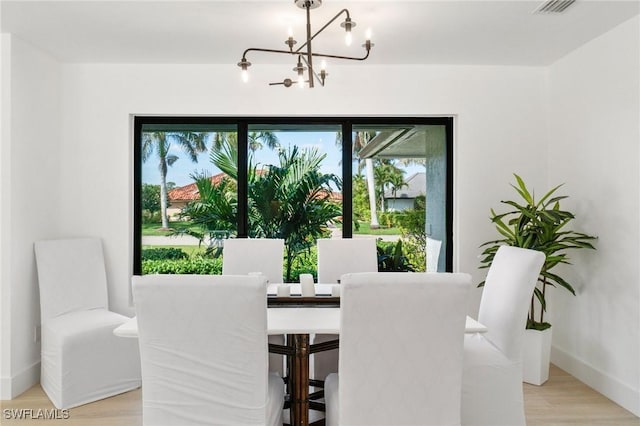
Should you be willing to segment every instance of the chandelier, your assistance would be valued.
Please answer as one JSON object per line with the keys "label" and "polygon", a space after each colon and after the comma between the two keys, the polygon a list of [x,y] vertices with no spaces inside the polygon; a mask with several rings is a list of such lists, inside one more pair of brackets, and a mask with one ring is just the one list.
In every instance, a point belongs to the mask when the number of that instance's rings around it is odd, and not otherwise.
{"label": "chandelier", "polygon": [[[354,57],[312,52],[312,41],[342,15],[345,15],[345,20],[339,24],[346,32],[345,43],[351,46],[352,38],[351,30],[357,25],[351,19],[349,11],[344,8],[316,32],[312,34],[310,18],[310,11],[322,5],[322,0],[294,0],[295,5],[306,10],[306,40],[295,50],[294,46],[298,43],[293,37],[292,30],[289,29],[288,39],[283,42],[288,46],[288,50],[284,50],[260,48],[249,48],[244,51],[241,61],[237,64],[241,69],[243,82],[248,82],[248,68],[251,64],[246,57],[250,51],[291,55],[297,57],[297,64],[293,69],[296,73],[295,81],[299,87],[303,88],[307,83],[310,88],[314,88],[314,81],[323,86],[328,75],[326,68],[326,61],[322,59],[319,73],[314,67],[313,58],[326,58],[346,60],[365,61],[369,56],[370,50],[373,45],[370,40],[371,36],[368,30],[365,43],[361,46],[367,51],[363,57]],[[283,85],[288,88],[294,84],[294,80],[286,77],[283,81],[270,83],[268,85]]]}

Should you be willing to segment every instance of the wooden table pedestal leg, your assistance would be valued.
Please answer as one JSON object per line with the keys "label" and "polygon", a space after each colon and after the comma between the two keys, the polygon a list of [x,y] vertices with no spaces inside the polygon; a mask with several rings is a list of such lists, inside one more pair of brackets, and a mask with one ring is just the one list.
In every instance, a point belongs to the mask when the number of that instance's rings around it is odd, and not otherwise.
{"label": "wooden table pedestal leg", "polygon": [[297,334],[292,336],[293,338],[294,353],[292,357],[292,375],[291,415],[292,424],[307,426],[309,421],[309,345],[309,334]]}

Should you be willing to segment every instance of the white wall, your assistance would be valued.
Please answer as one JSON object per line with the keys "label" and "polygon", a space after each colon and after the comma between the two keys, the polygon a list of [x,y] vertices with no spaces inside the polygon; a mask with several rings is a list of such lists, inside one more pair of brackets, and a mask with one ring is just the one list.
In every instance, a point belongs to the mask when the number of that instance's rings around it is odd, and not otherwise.
{"label": "white wall", "polygon": [[564,291],[553,291],[549,309],[554,327],[553,346],[553,362],[633,412],[640,416],[640,225],[639,221],[640,193],[640,18],[636,17],[568,55],[550,68],[550,101],[549,186],[565,182],[564,192],[570,196],[565,206],[576,213],[575,228],[598,236],[596,252],[584,251],[571,254],[574,266],[564,269],[563,275],[576,286],[577,298]]}
{"label": "white wall", "polygon": [[8,175],[10,162],[9,155],[10,125],[11,83],[10,65],[11,61],[11,36],[7,34],[0,34],[0,91],[1,95],[0,100],[0,400],[10,398],[11,380],[10,350],[11,346],[10,313],[10,297],[9,286],[4,284],[9,282],[4,260],[7,250],[4,237],[8,231],[10,224],[3,208],[8,202]]}
{"label": "white wall", "polygon": [[[130,314],[128,287],[130,271],[132,222],[131,199],[132,177],[131,114],[204,115],[440,115],[456,115],[455,160],[456,269],[472,272],[477,282],[482,281],[477,269],[478,244],[495,236],[488,218],[490,208],[510,192],[511,172],[518,172],[534,183],[546,183],[545,104],[545,71],[538,68],[446,66],[399,67],[365,66],[341,67],[333,69],[327,87],[310,90],[267,86],[267,82],[277,80],[279,72],[288,73],[288,67],[256,66],[251,85],[242,85],[236,66],[85,65],[63,65],[61,167],[63,188],[73,187],[75,191],[60,191],[62,206],[74,206],[61,220],[61,232],[71,234],[95,234],[105,239],[112,308]],[[470,303],[470,309],[475,311],[479,292]],[[408,84],[406,75],[416,76],[416,81]]]}
{"label": "white wall", "polygon": [[1,293],[3,298],[2,321],[2,398],[17,396],[39,380],[40,345],[33,340],[34,326],[39,325],[39,299],[33,250],[33,242],[37,239],[55,236],[59,220],[58,216],[59,182],[59,96],[60,84],[59,65],[51,57],[14,37],[3,35],[3,78],[7,72],[10,76],[10,85],[3,86],[2,135],[0,153],[2,180],[1,192],[2,214],[0,221],[1,249]]}

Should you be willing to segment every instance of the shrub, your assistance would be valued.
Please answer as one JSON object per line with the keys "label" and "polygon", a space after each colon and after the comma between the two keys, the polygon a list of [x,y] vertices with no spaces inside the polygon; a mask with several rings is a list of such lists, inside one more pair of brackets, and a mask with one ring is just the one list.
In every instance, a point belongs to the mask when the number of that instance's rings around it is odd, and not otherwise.
{"label": "shrub", "polygon": [[403,230],[405,234],[425,235],[425,210],[406,210],[397,213],[394,218],[395,224]]}
{"label": "shrub", "polygon": [[389,228],[393,227],[394,225],[394,216],[395,218],[394,212],[380,212],[378,216],[379,224],[384,227]]}
{"label": "shrub", "polygon": [[426,268],[426,255],[425,242],[414,235],[407,235],[402,237],[403,245],[403,251],[408,261],[414,268],[414,272],[425,272]]}
{"label": "shrub", "polygon": [[169,260],[142,260],[142,274],[199,274],[220,275],[222,272],[222,259],[207,258],[198,256],[192,258]]}
{"label": "shrub", "polygon": [[305,273],[309,273],[313,275],[315,280],[317,281],[317,250],[315,246],[310,249],[295,257],[292,263],[290,282],[299,282],[299,275]]}
{"label": "shrub", "polygon": [[141,250],[141,257],[142,261],[153,260],[171,260],[184,259],[188,258],[188,254],[181,249],[177,248],[150,248]]}

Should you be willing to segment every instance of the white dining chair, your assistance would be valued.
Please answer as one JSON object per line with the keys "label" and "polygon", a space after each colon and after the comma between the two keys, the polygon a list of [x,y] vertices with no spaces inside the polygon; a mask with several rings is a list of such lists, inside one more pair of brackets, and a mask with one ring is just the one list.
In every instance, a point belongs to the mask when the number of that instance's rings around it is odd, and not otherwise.
{"label": "white dining chair", "polygon": [[[342,275],[347,273],[368,272],[378,272],[377,251],[377,246],[375,238],[352,238],[350,239],[321,239],[317,240],[318,283],[327,284],[337,283]],[[313,355],[313,365],[314,379],[322,381],[328,374],[338,372],[338,349],[318,352]],[[319,343],[338,339],[338,335],[318,334],[313,337],[315,343]]]}
{"label": "white dining chair", "polygon": [[222,274],[225,275],[241,275],[253,272],[259,272],[263,274],[270,283],[279,283],[283,282],[283,273],[284,239],[252,238],[233,238],[224,240]]}
{"label": "white dining chair", "polygon": [[460,424],[461,385],[467,297],[471,286],[471,275],[459,273],[406,273],[405,272],[345,274],[342,278],[339,373],[329,375],[325,383],[326,417],[327,426],[343,425],[366,426],[436,425],[441,426]]}
{"label": "white dining chair", "polygon": [[266,288],[259,276],[167,275],[146,275],[133,277],[132,283],[142,364],[142,388],[143,424],[147,426],[204,425],[258,425],[281,426],[284,400],[284,383],[278,375],[268,373],[267,324]]}
{"label": "white dining chair", "polygon": [[338,238],[334,239],[318,239],[317,241],[318,283],[331,284],[337,283],[341,276],[346,273],[359,272],[377,272],[378,268],[377,257],[377,247],[375,238],[347,238],[341,239]]}
{"label": "white dining chair", "polygon": [[126,322],[129,318],[109,310],[107,282],[102,243],[99,238],[79,238],[38,241],[34,243],[40,298],[41,328],[41,386],[56,408],[67,409],[122,393],[139,387],[141,382],[139,353],[136,342],[114,336],[113,329]]}
{"label": "white dining chair", "polygon": [[438,264],[442,245],[442,241],[428,237],[426,239],[426,272],[438,272]]}
{"label": "white dining chair", "polygon": [[[269,283],[279,283],[283,282],[284,239],[251,238],[235,238],[224,240],[222,275],[241,275],[259,271]],[[276,354],[269,354],[269,369],[284,376],[284,356]],[[271,344],[284,345],[284,335],[273,335],[268,337]]]}
{"label": "white dining chair", "polygon": [[525,425],[522,376],[522,350],[527,314],[534,288],[545,260],[544,253],[515,247],[502,246],[498,250],[490,267],[486,279],[481,300],[478,320],[489,329],[485,334],[472,334],[465,337],[464,348],[464,363],[462,395],[462,425],[493,426],[512,426]]}

